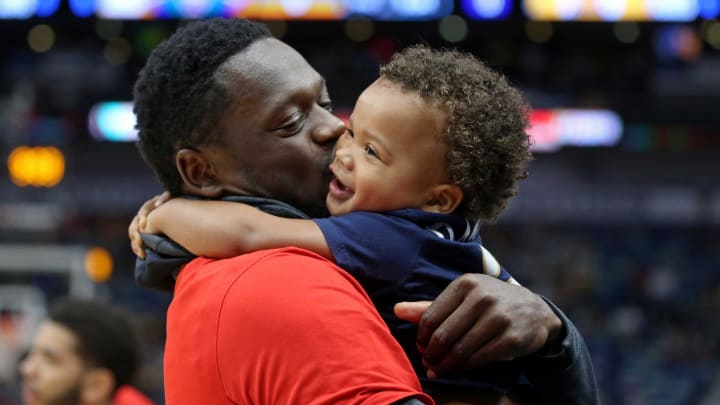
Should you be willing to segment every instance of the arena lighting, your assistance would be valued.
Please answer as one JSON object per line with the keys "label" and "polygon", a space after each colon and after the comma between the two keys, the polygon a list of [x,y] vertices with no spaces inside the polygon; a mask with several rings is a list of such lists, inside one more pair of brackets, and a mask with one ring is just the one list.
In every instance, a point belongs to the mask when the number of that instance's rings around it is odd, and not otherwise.
{"label": "arena lighting", "polygon": [[701,0],[689,1],[691,0],[681,1],[659,1],[649,1],[647,7],[648,13],[653,21],[691,21],[700,16],[701,9],[700,4]]}
{"label": "arena lighting", "polygon": [[65,171],[65,160],[63,154],[58,148],[51,146],[20,146],[11,151],[7,161],[7,166],[11,181],[18,186],[23,187],[29,186],[40,187],[54,187],[63,179]]}
{"label": "arena lighting", "polygon": [[[441,18],[452,13],[454,7],[453,0],[69,0],[71,10],[77,17],[87,17],[94,14],[101,18],[134,20],[139,19],[199,18],[215,16],[236,17],[264,20],[306,19],[315,20],[339,20],[361,15],[373,20],[428,20]],[[499,2],[504,4],[510,0],[474,0],[479,4],[487,4],[481,10],[486,13],[488,9],[498,8],[489,3]]]}
{"label": "arena lighting", "polygon": [[700,14],[701,18],[710,20],[711,19],[717,19],[720,15],[720,0],[700,0]]}
{"label": "arena lighting", "polygon": [[618,21],[622,20],[626,13],[629,11],[628,8],[627,0],[613,0],[609,1],[597,1],[594,3],[595,7],[595,11],[600,18],[600,20],[607,21]]}
{"label": "arena lighting", "polygon": [[[99,17],[109,19],[140,19],[151,14],[153,9],[153,2],[144,0],[95,0],[95,12]],[[189,17],[197,17],[196,15],[192,15]]]}
{"label": "arena lighting", "polygon": [[417,18],[427,18],[427,16],[435,16],[439,14],[443,5],[443,1],[439,0],[390,0],[390,4],[399,17],[412,19]]}
{"label": "arena lighting", "polygon": [[550,152],[558,150],[564,146],[590,147],[611,146],[618,144],[623,132],[623,121],[616,112],[608,110],[554,109],[539,110],[532,111],[531,120],[531,126],[528,132],[532,140],[531,149],[536,152]]}
{"label": "arena lighting", "polygon": [[99,247],[80,245],[38,245],[16,244],[0,244],[0,255],[2,262],[0,273],[17,274],[32,274],[36,273],[55,274],[68,277],[69,285],[68,296],[80,298],[92,298],[97,292],[96,284],[107,280],[112,272],[112,257],[106,249]]}
{"label": "arena lighting", "polygon": [[98,140],[116,142],[133,142],[137,140],[137,132],[134,127],[136,121],[135,116],[132,110],[133,107],[131,102],[124,102],[114,101],[112,102],[103,102],[95,104],[91,109],[88,118],[88,129],[92,137]]}
{"label": "arena lighting", "polygon": [[224,14],[239,17],[262,20],[291,20],[295,19],[316,20],[334,20],[343,19],[346,15],[347,11],[343,3],[337,0],[301,0],[297,1],[287,0],[257,0],[253,1],[240,2],[239,7],[237,4],[230,7],[226,6],[223,12]]}
{"label": "arena lighting", "polygon": [[107,282],[112,274],[113,268],[113,262],[111,254],[105,249],[101,247],[91,247],[86,253],[84,259],[84,268],[85,272],[90,279],[97,283]]}
{"label": "arena lighting", "polygon": [[382,12],[386,5],[386,0],[347,0],[345,3],[351,13],[359,14],[364,15],[376,15]]}
{"label": "arena lighting", "polygon": [[699,17],[708,18],[707,15],[711,15],[716,2],[720,0],[585,0],[557,0],[553,1],[541,0],[523,0],[523,9],[530,20],[557,21],[675,21],[679,22],[692,21]]}
{"label": "arena lighting", "polygon": [[83,18],[91,16],[95,11],[96,4],[96,0],[69,0],[70,9],[75,16]]}
{"label": "arena lighting", "polygon": [[2,0],[0,3],[0,19],[28,19],[36,16],[39,17],[47,17],[53,14],[57,11],[59,4],[59,0]]}
{"label": "arena lighting", "polygon": [[678,60],[687,61],[691,61],[696,59],[701,55],[702,49],[702,45],[701,40],[696,32],[692,28],[682,25],[665,25],[656,30],[653,35],[653,48],[658,58],[663,61],[668,62],[673,62]]}
{"label": "arena lighting", "polygon": [[36,17],[48,17],[52,15],[57,11],[60,4],[60,0],[38,0],[36,11]]}
{"label": "arena lighting", "polygon": [[499,19],[503,19],[507,18],[512,10],[512,0],[462,0],[461,5],[463,12],[471,19],[488,20]]}

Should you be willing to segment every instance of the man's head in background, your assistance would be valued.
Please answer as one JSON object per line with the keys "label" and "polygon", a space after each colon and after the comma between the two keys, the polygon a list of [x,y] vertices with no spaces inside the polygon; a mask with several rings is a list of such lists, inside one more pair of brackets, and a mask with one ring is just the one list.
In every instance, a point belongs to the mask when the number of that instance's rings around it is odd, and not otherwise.
{"label": "man's head in background", "polygon": [[130,321],[127,316],[116,309],[93,301],[67,300],[59,303],[52,308],[48,318],[40,327],[30,352],[20,365],[20,372],[23,382],[23,400],[26,405],[56,405],[71,404],[91,405],[110,404],[116,388],[129,382],[140,365],[140,353],[139,344]]}
{"label": "man's head in background", "polygon": [[344,131],[343,123],[331,114],[331,104],[324,80],[294,49],[273,38],[263,25],[239,19],[212,19],[192,23],[180,29],[152,52],[135,85],[134,98],[141,152],[165,188],[174,195],[189,194],[212,198],[227,194],[253,195],[278,199],[290,203],[311,214],[324,211],[324,199],[330,179],[328,167],[335,141]]}

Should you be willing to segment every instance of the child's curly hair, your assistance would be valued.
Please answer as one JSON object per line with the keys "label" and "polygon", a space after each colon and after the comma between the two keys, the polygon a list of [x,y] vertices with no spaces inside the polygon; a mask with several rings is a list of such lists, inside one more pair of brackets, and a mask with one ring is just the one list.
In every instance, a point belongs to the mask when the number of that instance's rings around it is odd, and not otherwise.
{"label": "child's curly hair", "polygon": [[449,122],[445,138],[448,148],[446,160],[449,174],[453,182],[463,190],[464,198],[459,208],[463,214],[475,219],[492,220],[503,210],[508,199],[517,193],[516,181],[528,177],[523,165],[532,157],[529,151],[529,137],[526,131],[528,124],[529,108],[518,90],[509,85],[503,76],[495,72],[471,55],[453,50],[434,50],[422,45],[415,45],[395,54],[389,63],[381,67],[380,75],[407,90],[416,92],[431,105],[437,106],[448,114]]}

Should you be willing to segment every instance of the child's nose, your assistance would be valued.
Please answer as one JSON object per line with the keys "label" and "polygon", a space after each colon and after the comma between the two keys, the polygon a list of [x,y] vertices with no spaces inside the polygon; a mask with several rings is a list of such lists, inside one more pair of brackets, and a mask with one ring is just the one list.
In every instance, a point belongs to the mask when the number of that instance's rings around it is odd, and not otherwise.
{"label": "child's nose", "polygon": [[335,158],[348,170],[353,170],[353,162],[351,150],[351,145],[347,142],[342,139],[346,137],[342,137],[336,145]]}

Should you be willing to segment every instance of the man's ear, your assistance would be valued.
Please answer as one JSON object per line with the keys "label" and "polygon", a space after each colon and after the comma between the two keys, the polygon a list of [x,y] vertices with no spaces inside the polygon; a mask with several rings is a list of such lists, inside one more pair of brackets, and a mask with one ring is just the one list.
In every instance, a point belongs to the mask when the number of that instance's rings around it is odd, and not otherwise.
{"label": "man's ear", "polygon": [[180,149],[176,155],[176,167],[182,179],[184,192],[195,195],[211,198],[219,197],[222,193],[222,186],[218,184],[216,170],[214,165],[206,160],[202,153],[191,149]]}
{"label": "man's ear", "polygon": [[463,191],[457,185],[449,184],[442,184],[433,187],[430,192],[431,194],[429,199],[421,208],[422,210],[444,214],[452,213],[462,201],[463,197]]}
{"label": "man's ear", "polygon": [[115,380],[114,376],[110,370],[106,368],[95,368],[85,372],[81,382],[80,401],[81,404],[105,404],[111,402],[115,386]]}

